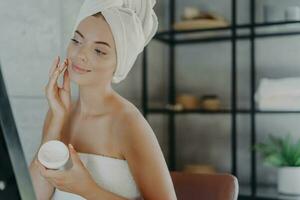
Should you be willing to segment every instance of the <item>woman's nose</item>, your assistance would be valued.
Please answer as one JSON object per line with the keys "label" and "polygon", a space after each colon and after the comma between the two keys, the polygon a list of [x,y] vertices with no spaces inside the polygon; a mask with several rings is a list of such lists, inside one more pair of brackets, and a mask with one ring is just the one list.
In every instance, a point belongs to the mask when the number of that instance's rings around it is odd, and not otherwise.
{"label": "woman's nose", "polygon": [[86,50],[83,48],[81,48],[78,53],[78,59],[79,59],[84,62],[88,61],[87,60],[86,54]]}

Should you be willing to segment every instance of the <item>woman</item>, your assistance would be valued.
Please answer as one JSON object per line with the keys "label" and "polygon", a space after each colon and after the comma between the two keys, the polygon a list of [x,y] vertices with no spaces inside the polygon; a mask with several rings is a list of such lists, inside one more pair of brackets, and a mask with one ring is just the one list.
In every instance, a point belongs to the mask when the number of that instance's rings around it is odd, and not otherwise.
{"label": "woman", "polygon": [[[36,193],[38,199],[66,199],[70,200],[81,199],[97,199],[114,200],[133,199],[162,200],[175,200],[176,196],[168,169],[158,142],[153,131],[143,116],[135,106],[115,92],[111,86],[111,82],[119,82],[125,78],[134,62],[133,62],[142,49],[140,43],[144,46],[149,42],[158,25],[152,22],[152,29],[146,29],[151,24],[148,18],[140,19],[139,11],[134,6],[143,8],[145,17],[153,16],[153,1],[139,1],[140,5],[134,0],[127,1],[111,0],[92,0],[85,2],[81,9],[74,33],[67,50],[67,58],[61,65],[59,56],[54,62],[50,72],[49,81],[45,89],[49,107],[44,124],[41,145],[50,140],[60,140],[69,145],[70,156],[73,165],[70,169],[59,171],[46,169],[35,157],[30,166],[30,171]],[[71,102],[70,80],[78,84],[79,88],[79,96],[75,103]],[[63,87],[58,87],[57,81],[60,74],[63,74]],[[142,23],[148,20],[148,25],[144,27]],[[92,7],[93,12],[85,12]],[[96,5],[100,6],[98,10],[94,9]],[[127,35],[117,35],[125,33],[128,28]],[[127,24],[122,27],[117,23]],[[139,35],[143,30],[143,38]],[[123,27],[123,32],[117,29]],[[126,43],[119,38],[126,39]],[[117,18],[113,17],[117,14]]]}

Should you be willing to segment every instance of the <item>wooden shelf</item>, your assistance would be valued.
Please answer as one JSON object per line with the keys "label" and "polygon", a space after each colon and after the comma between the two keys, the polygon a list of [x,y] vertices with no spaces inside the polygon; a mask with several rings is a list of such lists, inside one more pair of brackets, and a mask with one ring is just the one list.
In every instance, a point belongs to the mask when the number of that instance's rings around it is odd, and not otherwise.
{"label": "wooden shelf", "polygon": [[[186,44],[208,42],[229,41],[233,38],[231,34],[232,26],[222,27],[204,29],[182,30],[170,30],[158,32],[153,38],[157,40],[167,44],[173,43],[174,44]],[[287,36],[300,35],[300,28],[296,27],[291,27],[291,25],[295,24],[299,25],[300,21],[292,21],[288,22],[284,22],[262,23],[258,23],[253,26],[257,31],[254,35],[255,38],[259,38],[280,37]],[[238,40],[243,40],[252,38],[250,32],[241,34],[239,31],[249,31],[252,26],[249,24],[242,24],[235,27],[237,34],[235,38]],[[275,30],[267,31],[275,27],[281,30]],[[174,35],[173,39],[171,39],[171,35]]]}

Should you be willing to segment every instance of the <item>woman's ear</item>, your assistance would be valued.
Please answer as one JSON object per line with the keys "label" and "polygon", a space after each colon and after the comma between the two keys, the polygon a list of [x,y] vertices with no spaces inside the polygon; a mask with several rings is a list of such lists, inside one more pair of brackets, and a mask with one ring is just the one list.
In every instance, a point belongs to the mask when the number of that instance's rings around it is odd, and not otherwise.
{"label": "woman's ear", "polygon": [[116,66],[113,72],[113,75],[115,75],[116,70]]}

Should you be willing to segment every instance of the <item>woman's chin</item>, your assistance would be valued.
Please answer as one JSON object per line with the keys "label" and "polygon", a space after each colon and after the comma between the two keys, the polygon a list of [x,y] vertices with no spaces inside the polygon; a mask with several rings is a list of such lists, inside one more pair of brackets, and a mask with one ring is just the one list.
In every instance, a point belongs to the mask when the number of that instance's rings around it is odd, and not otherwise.
{"label": "woman's chin", "polygon": [[79,86],[89,86],[101,84],[99,81],[98,77],[97,80],[92,77],[85,77],[79,76],[73,75],[75,76],[70,75],[70,80]]}
{"label": "woman's chin", "polygon": [[[81,86],[88,85],[94,85],[103,84],[105,81],[106,80],[105,77],[101,77],[101,74],[92,74],[94,72],[90,72],[81,74],[75,72],[71,70],[69,71],[70,79],[71,81]],[[87,74],[90,73],[92,73],[91,74]]]}
{"label": "woman's chin", "polygon": [[89,84],[87,83],[88,81],[84,79],[81,75],[77,75],[77,74],[70,73],[70,80],[75,83],[79,85],[85,85]]}

